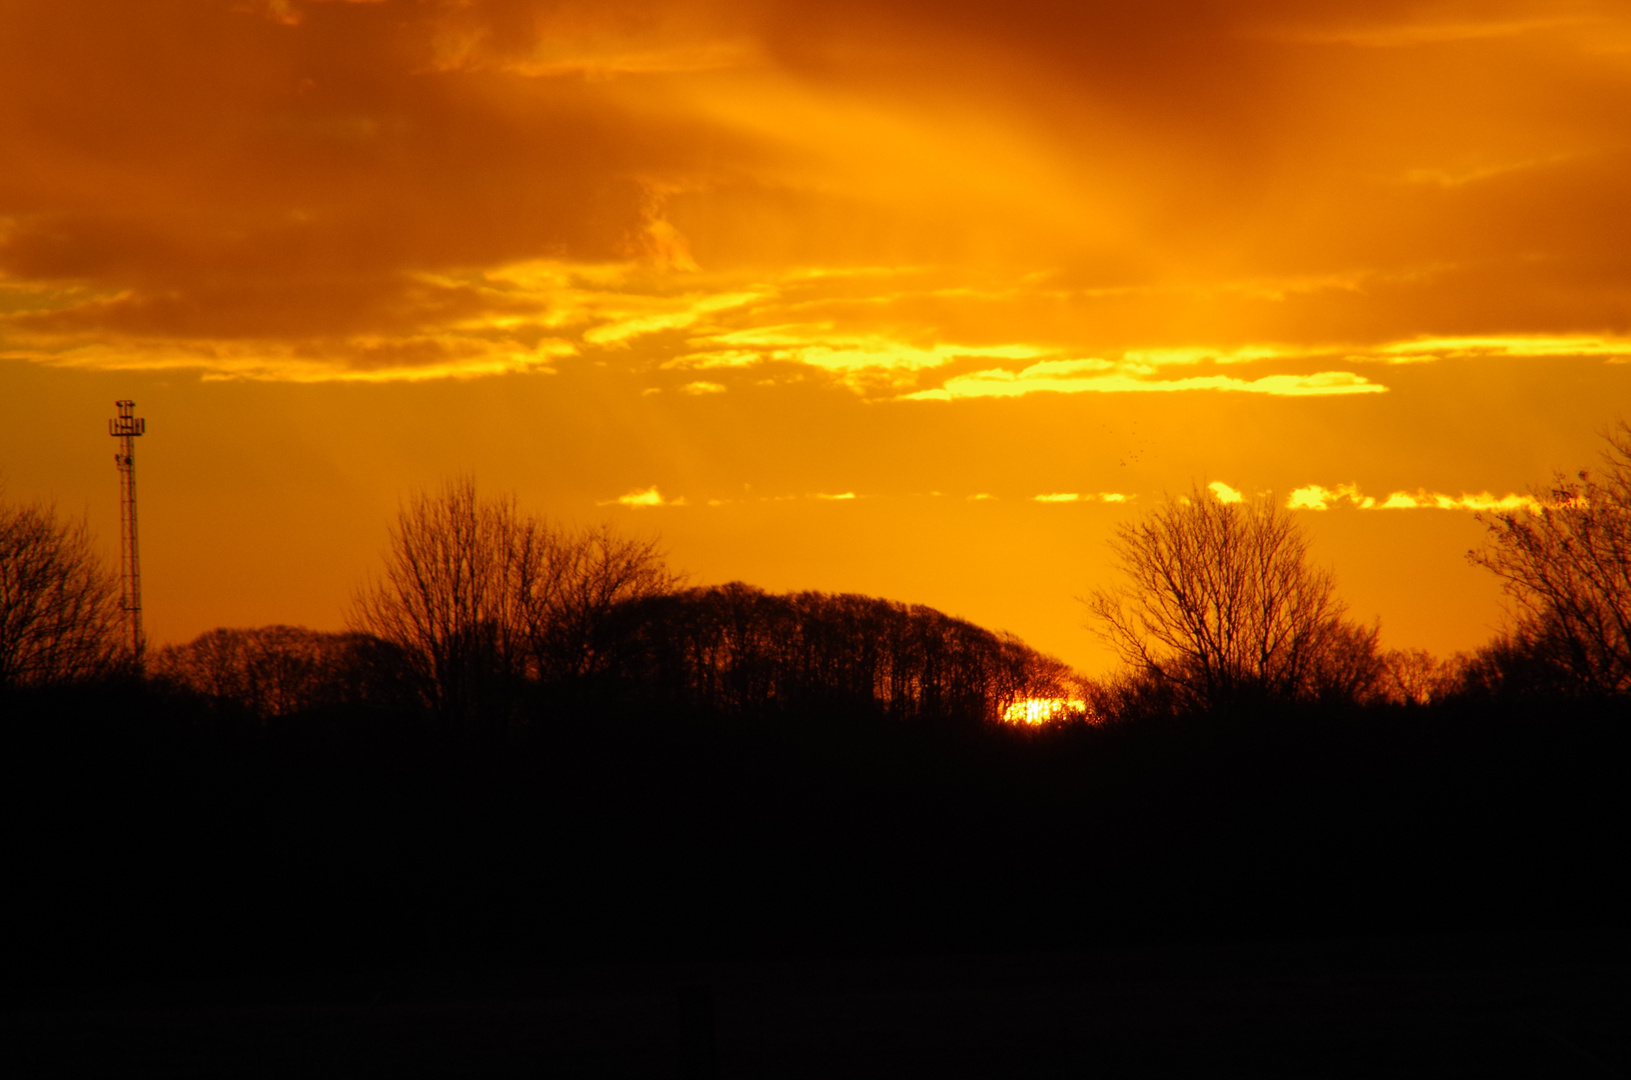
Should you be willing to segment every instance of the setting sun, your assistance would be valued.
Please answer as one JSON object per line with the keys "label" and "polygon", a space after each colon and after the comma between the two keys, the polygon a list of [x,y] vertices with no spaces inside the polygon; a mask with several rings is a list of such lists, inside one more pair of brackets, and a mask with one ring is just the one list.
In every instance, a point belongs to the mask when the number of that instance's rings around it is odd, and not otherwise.
{"label": "setting sun", "polygon": [[1002,718],[1005,723],[1037,726],[1073,717],[1085,717],[1087,713],[1086,701],[1079,699],[1053,698],[1025,698],[1012,703],[1003,710]]}

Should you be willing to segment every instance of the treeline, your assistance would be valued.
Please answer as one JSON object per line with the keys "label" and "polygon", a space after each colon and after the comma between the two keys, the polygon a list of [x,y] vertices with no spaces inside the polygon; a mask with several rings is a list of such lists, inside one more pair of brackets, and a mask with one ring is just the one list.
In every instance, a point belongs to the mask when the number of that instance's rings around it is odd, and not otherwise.
{"label": "treeline", "polygon": [[[0,954],[25,996],[43,981],[159,971],[269,970],[281,965],[524,964],[611,957],[1093,947],[1124,940],[1406,933],[1623,923],[1615,860],[1631,793],[1621,781],[1631,742],[1626,686],[1613,680],[1619,602],[1609,533],[1631,536],[1631,502],[1588,475],[1577,495],[1490,520],[1492,543],[1522,525],[1539,562],[1502,562],[1521,607],[1510,633],[1473,656],[1448,661],[1381,648],[1375,627],[1352,619],[1284,509],[1191,493],[1129,524],[1114,548],[1123,584],[1089,597],[1089,614],[1126,661],[1120,674],[1095,682],[1014,640],[930,609],[857,595],[771,594],[744,584],[686,588],[650,543],[554,526],[459,482],[405,504],[378,577],[358,592],[345,633],[278,627],[214,631],[150,655],[143,674],[121,653],[116,604],[91,571],[30,572],[100,611],[108,629],[50,645],[51,621],[12,619],[0,698],[0,796],[23,931]],[[16,536],[51,535],[50,515],[34,507]],[[1587,550],[1606,573],[1556,572]],[[1552,594],[1524,584],[1544,569]]]}
{"label": "treeline", "polygon": [[[334,634],[298,627],[220,628],[154,652],[137,670],[122,643],[114,582],[93,560],[81,527],[64,528],[39,506],[7,512],[4,599],[20,594],[0,614],[0,691],[144,678],[154,689],[197,696],[217,713],[262,720],[358,709],[418,715],[443,728],[504,730],[633,705],[742,715],[829,709],[896,720],[965,727],[998,721],[1019,701],[1083,702],[1085,681],[1062,662],[1039,653],[1011,635],[995,633],[930,608],[857,595],[810,592],[775,595],[741,583],[686,589],[652,542],[621,537],[605,527],[571,531],[517,510],[512,499],[482,497],[467,478],[409,499],[392,529],[383,571],[353,599],[350,630]],[[54,567],[54,576],[33,571],[34,562]],[[72,587],[76,607],[58,597]]]}
{"label": "treeline", "polygon": [[1122,527],[1111,546],[1119,578],[1086,599],[1090,624],[1124,661],[1118,673],[1093,681],[1023,643],[928,608],[857,595],[771,594],[742,583],[687,589],[653,542],[620,537],[607,527],[571,530],[519,511],[512,499],[483,497],[468,478],[411,498],[397,515],[380,575],[357,593],[343,634],[280,626],[216,630],[138,661],[122,638],[116,581],[94,556],[82,524],[62,523],[45,507],[0,505],[0,691],[145,677],[172,691],[200,695],[219,711],[266,719],[349,707],[418,714],[446,728],[505,729],[624,705],[741,714],[817,710],[957,727],[1008,722],[1103,723],[1289,708],[1347,709],[1469,702],[1617,699],[1631,693],[1631,426],[1609,432],[1601,471],[1558,476],[1523,509],[1484,515],[1487,542],[1468,557],[1501,577],[1515,613],[1507,629],[1473,653],[1437,658],[1421,650],[1383,649],[1378,627],[1350,618],[1331,574],[1310,559],[1307,538],[1288,511],[1268,500],[1226,502],[1200,487]]}
{"label": "treeline", "polygon": [[1623,772],[1631,747],[1631,716],[1617,703],[1439,702],[1426,707],[1267,707],[1248,714],[1147,714],[1135,722],[1020,726],[899,721],[876,709],[793,703],[771,712],[602,700],[501,729],[448,726],[422,705],[322,704],[262,721],[235,696],[209,697],[154,681],[40,688],[14,696],[0,733],[0,801],[19,932],[0,949],[1,986],[27,999],[53,983],[329,968],[540,965],[670,957],[1091,949],[1127,942],[1457,933],[1624,923],[1615,852],[1631,807]]}
{"label": "treeline", "polygon": [[1095,591],[1088,604],[1102,636],[1126,663],[1104,696],[1104,713],[1124,718],[1179,714],[1238,715],[1273,708],[1597,700],[1622,702],[1631,692],[1631,427],[1623,422],[1607,435],[1601,471],[1556,476],[1521,509],[1480,515],[1487,541],[1467,557],[1499,576],[1515,614],[1508,629],[1474,653],[1437,660],[1422,651],[1381,650],[1378,628],[1349,619],[1330,572],[1311,563],[1306,537],[1286,509],[1267,501],[1226,500],[1198,489],[1121,528],[1111,547],[1122,576],[1119,585]]}
{"label": "treeline", "polygon": [[149,677],[250,716],[275,717],[313,709],[363,707],[419,712],[445,727],[502,729],[633,706],[739,715],[819,710],[954,727],[996,722],[1019,701],[1085,702],[1085,681],[1062,662],[1034,651],[1012,635],[997,634],[927,607],[850,594],[799,593],[775,595],[741,583],[685,589],[652,542],[621,538],[604,527],[574,532],[518,511],[510,500],[482,498],[468,479],[409,500],[393,529],[383,573],[356,597],[350,633],[326,634],[290,627],[212,631],[185,645],[164,648],[148,664]]}
{"label": "treeline", "polygon": [[740,715],[778,706],[816,707],[865,712],[903,721],[940,721],[968,725],[1000,720],[1015,703],[1030,700],[1081,700],[1084,681],[1063,662],[1035,651],[1012,635],[995,633],[929,608],[851,594],[800,593],[776,596],[740,583],[643,599],[619,612],[618,634],[622,644],[616,680],[659,702],[681,703],[690,708]]}
{"label": "treeline", "polygon": [[[260,720],[356,707],[422,713],[452,725],[524,724],[559,716],[587,716],[604,709],[670,708],[737,716],[830,710],[902,721],[967,726],[997,721],[1018,701],[1083,701],[1085,682],[1063,662],[1029,648],[1012,635],[997,634],[929,608],[852,594],[772,593],[740,583],[687,589],[619,601],[584,625],[578,663],[553,670],[533,658],[511,666],[490,646],[436,659],[366,632],[325,633],[289,626],[215,630],[159,651],[148,664],[148,677],[158,684],[198,695],[222,712]],[[458,694],[444,689],[440,679],[457,684]]]}

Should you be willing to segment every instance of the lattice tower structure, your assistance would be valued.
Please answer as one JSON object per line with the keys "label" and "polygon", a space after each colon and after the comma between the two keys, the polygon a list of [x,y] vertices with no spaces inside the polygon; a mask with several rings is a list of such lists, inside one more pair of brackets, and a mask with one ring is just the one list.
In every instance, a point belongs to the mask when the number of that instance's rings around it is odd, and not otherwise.
{"label": "lattice tower structure", "polygon": [[134,416],[134,402],[130,400],[116,401],[118,417],[109,421],[109,434],[121,440],[115,458],[121,480],[121,604],[127,620],[132,659],[139,667],[144,660],[145,642],[142,625],[141,579],[139,556],[136,478],[133,438],[145,434],[145,420]]}

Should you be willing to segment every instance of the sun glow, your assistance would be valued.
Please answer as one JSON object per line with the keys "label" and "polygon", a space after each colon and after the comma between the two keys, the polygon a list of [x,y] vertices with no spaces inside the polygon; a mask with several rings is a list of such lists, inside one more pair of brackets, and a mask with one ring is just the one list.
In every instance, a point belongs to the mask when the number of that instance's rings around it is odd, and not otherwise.
{"label": "sun glow", "polygon": [[1038,726],[1074,717],[1079,718],[1085,716],[1087,711],[1086,703],[1083,699],[1053,697],[1049,698],[1026,698],[1015,701],[1004,710],[1002,717],[1005,723]]}

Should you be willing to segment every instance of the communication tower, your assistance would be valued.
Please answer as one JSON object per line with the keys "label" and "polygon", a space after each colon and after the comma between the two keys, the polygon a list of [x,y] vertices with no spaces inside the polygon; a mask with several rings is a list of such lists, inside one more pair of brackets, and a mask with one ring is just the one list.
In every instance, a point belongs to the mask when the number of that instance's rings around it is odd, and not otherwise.
{"label": "communication tower", "polygon": [[144,658],[145,642],[143,632],[137,520],[136,485],[133,438],[145,434],[145,420],[133,416],[134,402],[130,400],[116,401],[118,417],[109,421],[109,434],[120,439],[120,446],[115,458],[122,485],[121,518],[122,556],[121,565],[122,605],[129,628],[132,660],[140,668]]}

